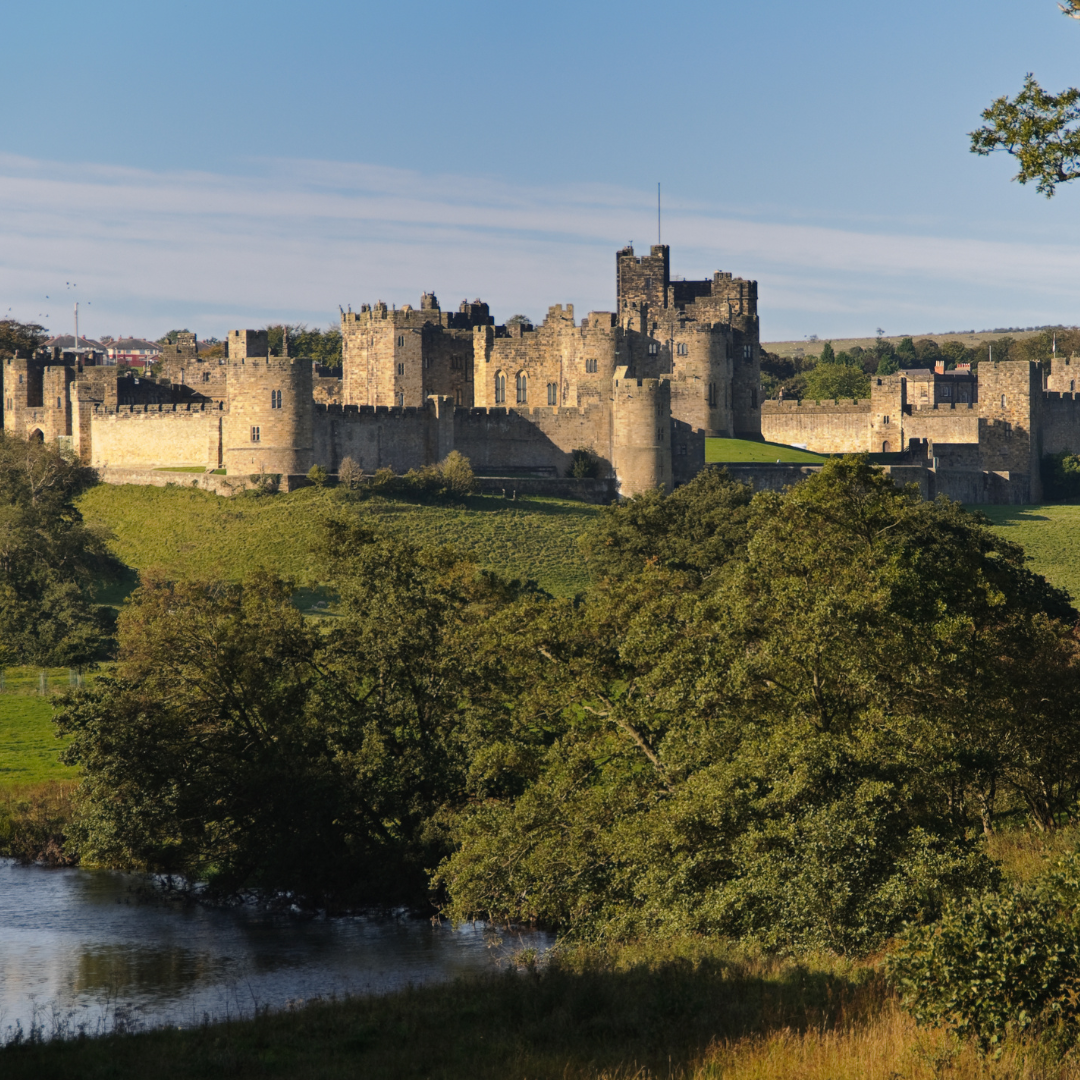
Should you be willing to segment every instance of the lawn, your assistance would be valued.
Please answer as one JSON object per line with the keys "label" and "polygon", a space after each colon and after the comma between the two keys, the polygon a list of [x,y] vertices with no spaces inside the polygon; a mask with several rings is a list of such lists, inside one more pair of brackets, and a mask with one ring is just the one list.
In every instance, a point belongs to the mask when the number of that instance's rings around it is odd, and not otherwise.
{"label": "lawn", "polygon": [[[52,720],[52,704],[50,698],[9,691],[0,694],[0,789],[15,785],[20,786],[74,778],[78,774],[75,769],[61,764],[57,758],[63,744],[56,738]],[[62,683],[67,684],[67,673],[65,668]],[[5,674],[10,685],[11,669]]]}
{"label": "lawn", "polygon": [[[255,568],[265,568],[305,583],[319,582],[323,577],[310,552],[322,517],[333,510],[354,513],[400,538],[431,544],[452,545],[472,555],[482,567],[511,577],[532,578],[553,594],[569,595],[585,588],[589,579],[577,551],[577,541],[601,508],[574,501],[549,498],[520,498],[512,502],[496,496],[471,496],[459,505],[431,505],[402,500],[370,499],[362,501],[339,490],[310,487],[274,496],[243,495],[226,498],[194,488],[100,484],[83,495],[78,503],[87,521],[104,525],[114,534],[113,549],[124,562],[138,570],[157,569],[174,578],[218,577],[236,581]],[[116,602],[111,594],[102,600]]]}
{"label": "lawn", "polygon": [[1080,506],[1072,505],[997,506],[981,505],[968,508],[980,511],[989,517],[1000,534],[1022,545],[1031,559],[1030,567],[1053,584],[1069,591],[1076,603],[1080,601]]}
{"label": "lawn", "polygon": [[706,438],[706,463],[773,463],[777,462],[805,464],[821,464],[827,459],[822,455],[785,445],[753,440],[718,438]]}

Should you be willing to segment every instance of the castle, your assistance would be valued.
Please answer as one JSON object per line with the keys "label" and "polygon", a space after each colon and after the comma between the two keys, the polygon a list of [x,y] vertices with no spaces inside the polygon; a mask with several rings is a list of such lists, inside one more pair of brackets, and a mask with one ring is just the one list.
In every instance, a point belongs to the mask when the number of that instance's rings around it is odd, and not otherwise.
{"label": "castle", "polygon": [[654,245],[646,257],[627,246],[616,255],[616,311],[590,313],[578,323],[572,305],[555,304],[538,328],[520,321],[497,327],[482,301],[463,302],[457,312],[443,312],[434,294],[424,294],[418,309],[376,303],[342,313],[343,356],[340,377],[298,357],[271,354],[266,331],[234,330],[228,334],[227,357],[207,359],[190,333],[163,348],[159,381],[84,362],[80,354],[56,349],[41,356],[9,358],[3,366],[3,429],[57,442],[100,471],[104,479],[155,483],[154,470],[203,469],[208,479],[224,468],[226,477],[298,477],[317,463],[333,474],[348,456],[369,473],[386,466],[400,472],[439,461],[454,449],[468,457],[478,475],[565,478],[583,451],[621,497],[686,481],[704,467],[704,439],[714,435],[759,437],[761,429],[759,335],[756,283],[721,273],[700,282],[672,278],[667,245]]}
{"label": "castle", "polygon": [[967,364],[948,372],[940,362],[934,370],[914,369],[872,378],[870,399],[846,402],[766,401],[761,412],[761,433],[766,441],[801,446],[823,453],[869,453],[891,455],[889,467],[898,480],[917,480],[926,495],[944,494],[966,503],[1036,503],[1043,498],[1040,465],[1043,456],[1064,451],[1080,452],[1080,401],[1076,394],[1080,373],[1080,357],[1055,358],[1048,367],[1029,361],[988,361],[979,365],[976,375]]}

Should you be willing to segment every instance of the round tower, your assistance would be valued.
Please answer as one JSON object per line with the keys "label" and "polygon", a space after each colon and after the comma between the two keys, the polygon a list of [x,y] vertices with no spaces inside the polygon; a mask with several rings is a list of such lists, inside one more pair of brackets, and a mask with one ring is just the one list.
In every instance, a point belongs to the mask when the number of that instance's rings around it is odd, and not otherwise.
{"label": "round tower", "polygon": [[233,337],[245,332],[231,332],[227,395],[228,410],[223,418],[223,462],[229,474],[261,473],[306,474],[313,464],[313,402],[311,361],[286,357],[252,356],[242,347],[234,349]]}
{"label": "round tower", "polygon": [[627,378],[627,367],[619,367],[613,380],[612,440],[612,458],[621,497],[629,497],[658,487],[669,493],[673,489],[671,439],[671,405],[670,382],[666,379],[645,379]]}

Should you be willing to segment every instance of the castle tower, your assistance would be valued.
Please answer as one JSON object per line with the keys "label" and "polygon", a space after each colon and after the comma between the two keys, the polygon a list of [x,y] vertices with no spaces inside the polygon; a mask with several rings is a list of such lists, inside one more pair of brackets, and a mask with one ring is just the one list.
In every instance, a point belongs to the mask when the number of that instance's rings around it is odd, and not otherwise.
{"label": "castle tower", "polygon": [[980,455],[983,469],[1007,476],[1017,502],[1038,502],[1042,497],[1040,462],[1042,450],[1041,441],[1042,372],[1039,364],[1028,361],[986,361],[978,366],[978,398]]}
{"label": "castle tower", "polygon": [[637,379],[628,377],[626,366],[617,368],[613,382],[612,434],[612,459],[622,498],[659,488],[668,493],[673,489],[671,438],[671,405],[670,382],[666,379]]}
{"label": "castle tower", "polygon": [[873,453],[902,452],[908,450],[905,428],[905,417],[907,381],[901,374],[871,377],[871,400],[869,450]]}
{"label": "castle tower", "polygon": [[312,366],[310,361],[268,356],[266,331],[243,330],[229,332],[227,412],[223,419],[223,463],[230,474],[261,473],[306,474],[313,463],[313,425]]}

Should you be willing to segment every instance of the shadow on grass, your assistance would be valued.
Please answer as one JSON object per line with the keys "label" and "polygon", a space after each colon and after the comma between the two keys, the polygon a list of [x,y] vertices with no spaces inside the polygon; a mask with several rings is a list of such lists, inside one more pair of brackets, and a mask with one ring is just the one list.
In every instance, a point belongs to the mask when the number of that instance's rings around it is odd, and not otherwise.
{"label": "shadow on grass", "polygon": [[1052,520],[1047,515],[1039,513],[1041,506],[1021,506],[978,504],[965,504],[964,509],[970,512],[981,513],[990,519],[995,526],[1021,525],[1026,523],[1046,521]]}
{"label": "shadow on grass", "polygon": [[879,1010],[886,994],[879,980],[865,969],[852,975],[788,965],[774,968],[707,959],[673,959],[616,970],[602,964],[513,971],[390,995],[311,1004],[301,1010],[197,1028],[17,1047],[0,1052],[0,1070],[8,1080],[107,1076],[122,1079],[158,1074],[181,1078],[228,1075],[385,1080],[418,1076],[455,1080],[515,1077],[552,1080],[602,1075],[671,1077],[686,1074],[716,1042],[786,1029],[798,1032],[829,1029],[871,1017]]}

